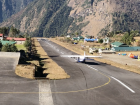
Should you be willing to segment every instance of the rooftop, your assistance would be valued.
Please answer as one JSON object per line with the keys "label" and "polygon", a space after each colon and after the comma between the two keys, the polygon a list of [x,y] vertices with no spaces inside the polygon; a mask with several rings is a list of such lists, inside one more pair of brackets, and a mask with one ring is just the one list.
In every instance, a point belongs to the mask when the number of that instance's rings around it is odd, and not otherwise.
{"label": "rooftop", "polygon": [[13,41],[0,41],[2,44],[3,45],[9,44],[10,45],[17,43]]}
{"label": "rooftop", "polygon": [[13,40],[14,39],[16,41],[26,41],[26,38],[18,38],[8,37],[5,39],[9,40]]}
{"label": "rooftop", "polygon": [[4,34],[0,34],[0,37],[4,36],[2,35]]}

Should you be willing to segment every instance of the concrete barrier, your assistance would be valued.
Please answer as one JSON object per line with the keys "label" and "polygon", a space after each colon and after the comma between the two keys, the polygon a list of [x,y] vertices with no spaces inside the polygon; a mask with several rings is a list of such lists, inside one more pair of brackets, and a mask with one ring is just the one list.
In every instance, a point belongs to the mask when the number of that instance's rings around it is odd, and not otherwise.
{"label": "concrete barrier", "polygon": [[0,52],[0,57],[18,57],[19,59],[20,55],[20,52]]}
{"label": "concrete barrier", "polygon": [[16,65],[18,65],[19,60],[20,56],[20,52],[0,52],[0,57],[7,57],[12,58],[16,58],[15,66]]}

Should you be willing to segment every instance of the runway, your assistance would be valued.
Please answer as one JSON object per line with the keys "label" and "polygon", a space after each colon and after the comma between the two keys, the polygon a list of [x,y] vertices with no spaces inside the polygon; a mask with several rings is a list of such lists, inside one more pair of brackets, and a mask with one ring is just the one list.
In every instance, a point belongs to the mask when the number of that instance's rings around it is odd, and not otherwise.
{"label": "runway", "polygon": [[53,103],[55,105],[139,105],[140,101],[140,76],[137,74],[117,68],[109,65],[91,60],[86,61],[86,63],[76,63],[75,59],[69,58],[63,58],[59,56],[63,54],[65,55],[74,54],[76,54],[48,40],[42,39],[39,42],[50,57],[60,66],[71,76],[70,79],[60,80],[51,80],[49,81],[52,93]]}

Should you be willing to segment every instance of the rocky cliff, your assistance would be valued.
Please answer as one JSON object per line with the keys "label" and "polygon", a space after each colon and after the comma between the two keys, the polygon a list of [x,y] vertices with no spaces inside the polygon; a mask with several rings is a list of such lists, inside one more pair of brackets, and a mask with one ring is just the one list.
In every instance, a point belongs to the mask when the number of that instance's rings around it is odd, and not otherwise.
{"label": "rocky cliff", "polygon": [[67,34],[71,34],[77,32],[82,35],[87,35],[85,34],[97,36],[101,35],[105,35],[110,31],[121,31],[136,30],[140,30],[140,23],[139,19],[140,15],[140,8],[139,10],[140,1],[138,0],[85,0],[35,0],[31,3],[23,10],[14,15],[10,18],[1,24],[0,23],[1,28],[3,26],[9,26],[13,25],[17,28],[18,28],[23,32],[27,32],[32,33],[33,36],[48,36],[46,37]]}

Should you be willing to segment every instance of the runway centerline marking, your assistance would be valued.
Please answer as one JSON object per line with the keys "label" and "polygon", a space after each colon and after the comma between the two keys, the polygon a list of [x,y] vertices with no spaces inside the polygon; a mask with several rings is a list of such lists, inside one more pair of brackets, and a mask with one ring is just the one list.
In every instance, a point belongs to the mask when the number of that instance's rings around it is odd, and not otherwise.
{"label": "runway centerline marking", "polygon": [[135,93],[135,91],[130,88],[122,82],[114,77],[111,76],[111,78],[112,78],[118,82],[126,88],[133,93]]}
{"label": "runway centerline marking", "polygon": [[99,71],[97,69],[92,67],[88,65],[87,64],[88,67],[97,71]]}

